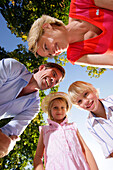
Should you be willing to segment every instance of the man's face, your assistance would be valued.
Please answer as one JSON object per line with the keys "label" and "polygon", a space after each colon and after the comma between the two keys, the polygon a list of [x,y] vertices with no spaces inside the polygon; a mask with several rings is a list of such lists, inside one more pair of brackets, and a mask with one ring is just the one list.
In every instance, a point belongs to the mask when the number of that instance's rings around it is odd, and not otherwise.
{"label": "man's face", "polygon": [[94,114],[96,112],[98,108],[99,102],[98,98],[94,92],[89,89],[85,90],[82,94],[79,95],[76,101],[76,104],[83,109],[87,110],[88,111],[92,111]]}
{"label": "man's face", "polygon": [[47,68],[46,70],[44,65],[42,65],[39,67],[39,71],[38,72],[34,74],[35,79],[37,83],[38,89],[43,90],[51,88],[60,82],[62,78],[62,73],[56,68]]}
{"label": "man's face", "polygon": [[45,57],[49,57],[53,56],[53,57],[58,55],[67,49],[68,45],[69,45],[68,42],[66,34],[66,30],[65,27],[61,26],[57,26],[55,27],[54,25],[54,27],[49,24],[49,27],[47,24],[47,27],[45,26],[43,35],[42,35],[37,44],[38,49],[37,52],[40,56]]}

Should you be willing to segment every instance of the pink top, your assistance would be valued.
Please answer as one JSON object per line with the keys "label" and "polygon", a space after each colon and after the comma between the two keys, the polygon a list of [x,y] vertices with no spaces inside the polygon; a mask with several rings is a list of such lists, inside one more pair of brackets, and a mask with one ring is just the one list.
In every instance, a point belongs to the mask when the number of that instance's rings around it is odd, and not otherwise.
{"label": "pink top", "polygon": [[70,10],[69,15],[69,17],[79,19],[84,20],[92,24],[93,24],[102,30],[102,33],[99,35],[93,38],[79,42],[75,42],[75,43],[69,45],[69,47],[67,51],[67,58],[72,64],[76,64],[74,63],[83,56],[87,54],[102,54],[104,53],[109,54],[113,54],[113,27],[112,29],[113,21],[113,11],[97,7],[94,3],[94,0],[71,0]]}
{"label": "pink top", "polygon": [[43,139],[45,147],[45,155],[46,165],[45,170],[88,170],[90,169],[86,161],[82,152],[82,149],[77,136],[76,131],[77,133],[77,128],[75,123],[67,123],[67,118],[60,124],[48,119],[48,121],[49,125],[46,125],[41,127],[43,131]]}

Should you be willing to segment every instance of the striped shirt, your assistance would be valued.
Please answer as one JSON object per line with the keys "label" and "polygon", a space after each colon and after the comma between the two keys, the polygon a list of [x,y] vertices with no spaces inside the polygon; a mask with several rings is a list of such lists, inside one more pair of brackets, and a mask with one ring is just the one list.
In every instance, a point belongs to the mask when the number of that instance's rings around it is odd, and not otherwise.
{"label": "striped shirt", "polygon": [[27,95],[23,96],[17,98],[17,97],[21,91],[29,82],[32,76],[32,73],[29,72],[24,65],[14,59],[8,58],[10,59],[2,59],[0,62],[0,120],[6,118],[14,117],[11,121],[1,128],[2,132],[8,136],[13,135],[21,135],[25,129],[31,121],[38,113],[40,108],[39,107],[40,102],[39,93],[38,91]]}
{"label": "striped shirt", "polygon": [[101,146],[104,154],[106,158],[113,152],[113,95],[110,96],[105,99],[104,99],[101,101],[105,109],[106,113],[106,115],[107,119],[101,118],[102,117],[97,117],[92,113],[90,112],[88,117],[87,120],[87,127],[91,134],[94,136]]}

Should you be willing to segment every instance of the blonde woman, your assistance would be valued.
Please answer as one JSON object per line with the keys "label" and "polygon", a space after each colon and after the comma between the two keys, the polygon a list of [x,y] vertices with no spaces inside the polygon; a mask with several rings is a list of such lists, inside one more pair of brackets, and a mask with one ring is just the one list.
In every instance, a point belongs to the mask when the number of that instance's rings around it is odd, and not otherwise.
{"label": "blonde woman", "polygon": [[113,31],[112,27],[113,23],[113,1],[107,0],[80,0],[71,0],[70,10],[69,15],[69,25],[64,25],[62,21],[52,17],[44,15],[40,18],[35,21],[30,30],[28,40],[29,50],[33,52],[35,55],[39,55],[45,57],[53,57],[60,54],[67,49],[67,59],[73,64],[80,64],[96,66],[103,67],[113,67]]}

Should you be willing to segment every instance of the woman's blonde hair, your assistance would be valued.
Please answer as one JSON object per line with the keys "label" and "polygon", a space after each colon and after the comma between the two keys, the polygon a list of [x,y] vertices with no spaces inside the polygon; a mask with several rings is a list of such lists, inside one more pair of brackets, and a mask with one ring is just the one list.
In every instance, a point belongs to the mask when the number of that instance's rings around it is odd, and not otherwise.
{"label": "woman's blonde hair", "polygon": [[97,89],[94,88],[92,84],[82,81],[76,81],[70,85],[68,89],[68,93],[70,97],[71,102],[75,105],[77,105],[76,101],[78,96],[84,92],[84,91],[88,89],[92,91],[92,92],[96,94],[97,97],[99,97],[99,93]]}
{"label": "woman's blonde hair", "polygon": [[51,108],[55,100],[57,100],[62,101],[66,103],[66,110],[68,113],[69,107],[67,100],[64,98],[58,97],[60,98],[56,98],[52,100],[49,104],[48,111],[48,117],[50,120],[54,120],[53,119],[51,112]]}
{"label": "woman's blonde hair", "polygon": [[47,23],[51,24],[55,24],[59,26],[64,26],[64,23],[60,20],[59,20],[56,18],[46,15],[42,15],[42,17],[37,19],[33,24],[31,27],[31,29],[30,29],[27,41],[28,41],[29,50],[33,53],[34,53],[35,56],[37,56],[37,52],[38,46],[37,48],[37,43],[39,39],[42,35],[44,33],[43,31],[43,27],[42,29],[43,24]]}

